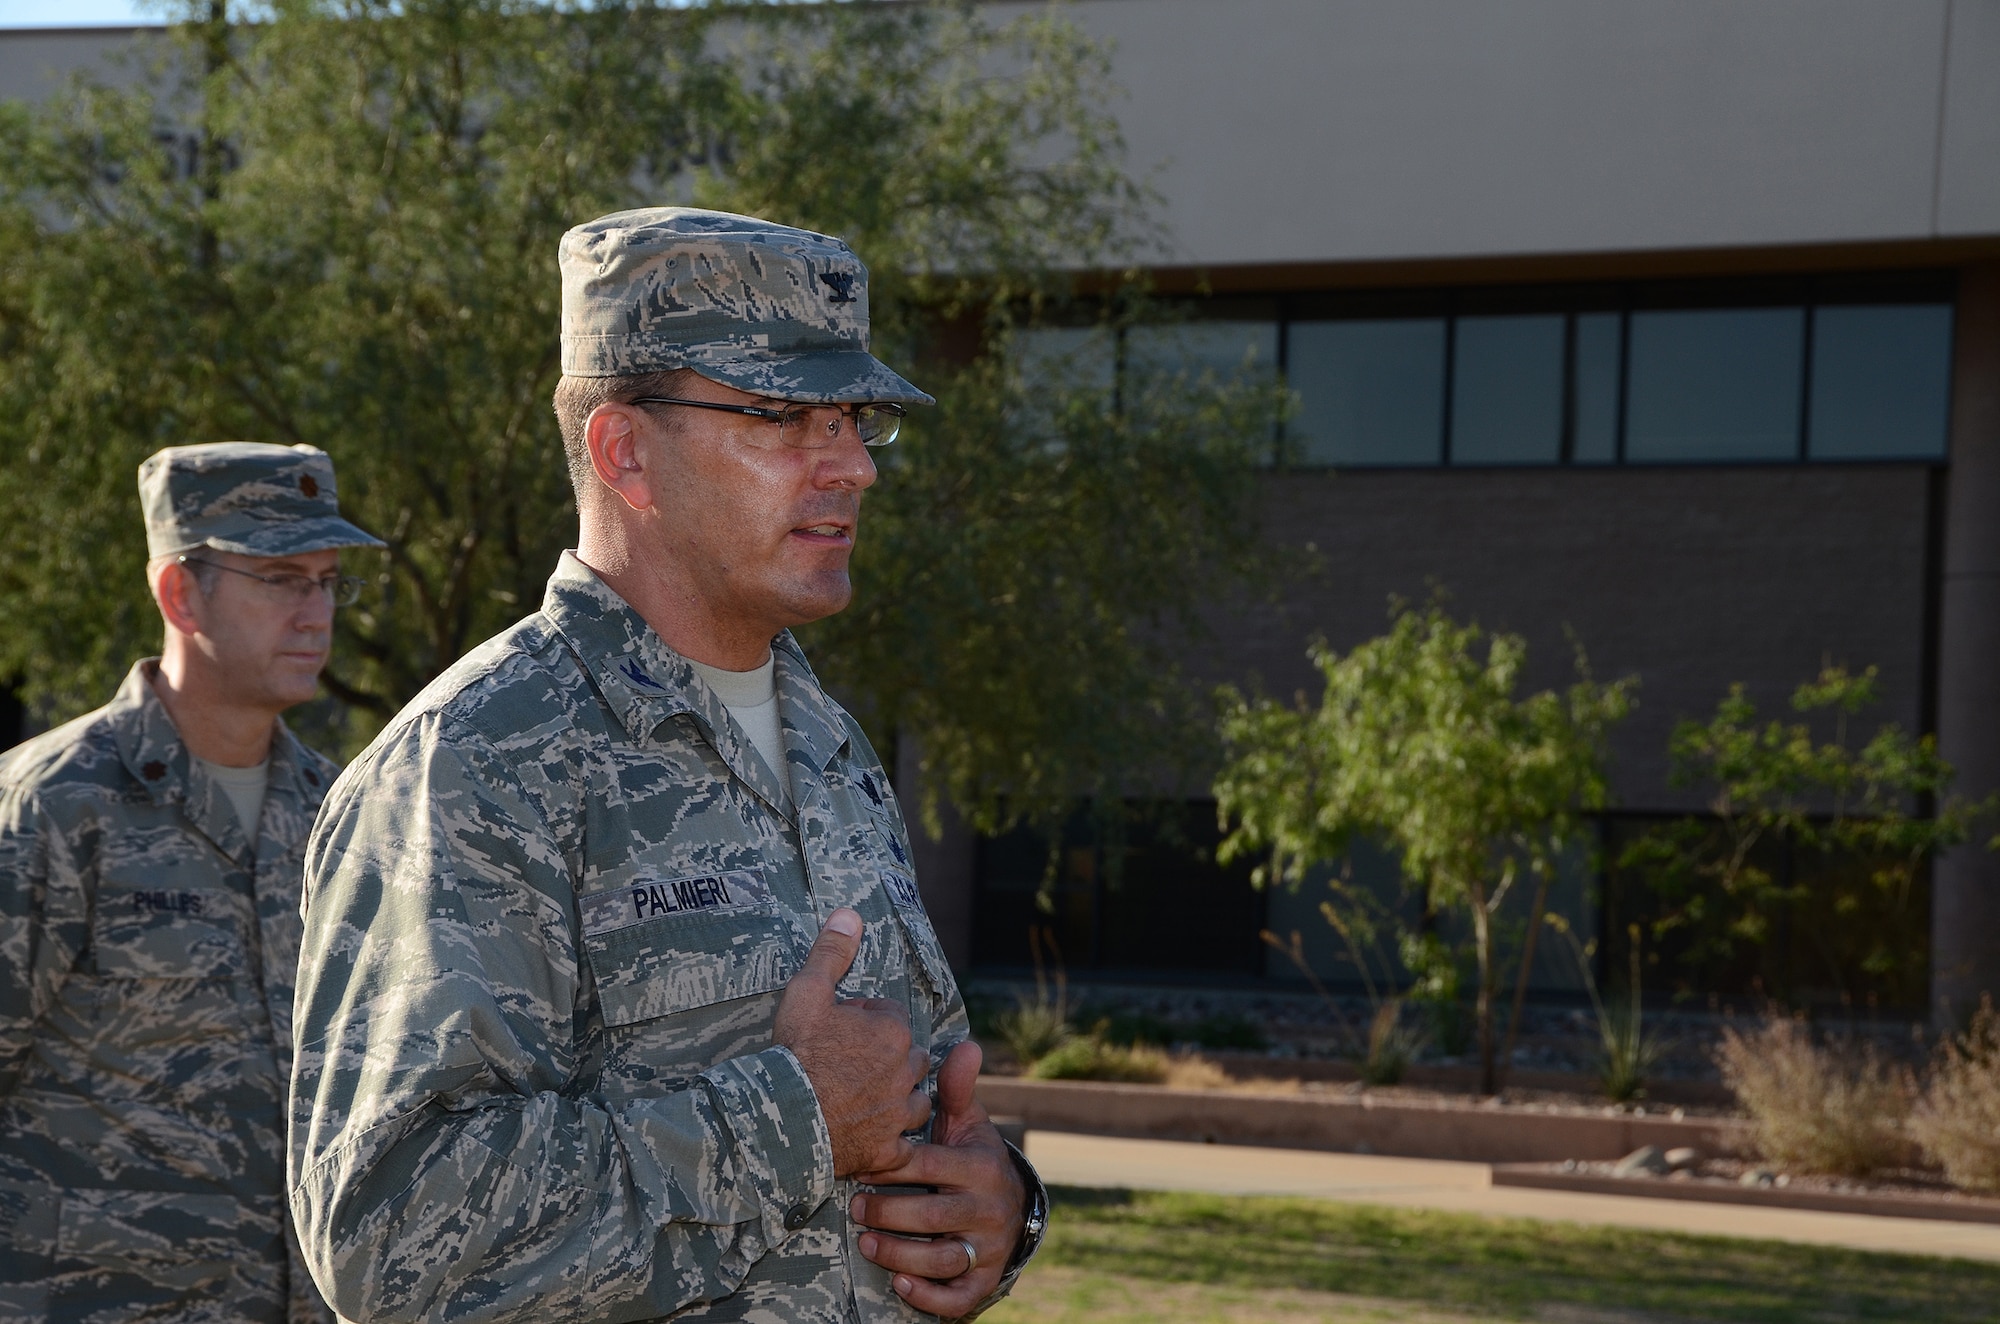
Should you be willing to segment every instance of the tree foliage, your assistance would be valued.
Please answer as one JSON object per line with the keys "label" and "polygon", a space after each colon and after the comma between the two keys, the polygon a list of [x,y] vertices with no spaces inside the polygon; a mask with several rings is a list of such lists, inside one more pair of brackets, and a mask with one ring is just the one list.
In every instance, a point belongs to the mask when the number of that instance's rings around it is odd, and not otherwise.
{"label": "tree foliage", "polygon": [[[1830,665],[1795,690],[1790,705],[1804,721],[1763,720],[1741,684],[1733,686],[1709,719],[1678,722],[1669,743],[1674,784],[1704,790],[1708,815],[1677,819],[1648,831],[1623,851],[1619,864],[1647,880],[1664,907],[1652,924],[1655,937],[1676,941],[1686,963],[1707,968],[1758,955],[1787,923],[1799,929],[1816,955],[1817,977],[1848,995],[1883,992],[1904,1003],[1923,978],[1927,936],[1920,901],[1924,870],[1938,852],[1968,840],[1978,818],[1994,812],[1996,800],[1974,803],[1951,793],[1953,774],[1930,735],[1914,737],[1889,722],[1858,743],[1854,720],[1880,701],[1875,667],[1857,674]],[[1831,740],[1815,735],[1813,718],[1831,726]],[[1776,996],[1787,990],[1767,979],[1765,991]]]}
{"label": "tree foliage", "polygon": [[[1559,858],[1585,834],[1584,814],[1605,805],[1604,743],[1607,730],[1628,712],[1634,680],[1595,683],[1579,653],[1579,679],[1566,690],[1516,697],[1527,646],[1517,635],[1487,634],[1432,607],[1394,609],[1390,631],[1342,655],[1321,643],[1310,654],[1326,685],[1318,707],[1249,699],[1226,691],[1222,732],[1230,759],[1214,784],[1220,812],[1231,827],[1218,855],[1267,855],[1258,881],[1297,884],[1312,865],[1339,861],[1359,836],[1395,851],[1405,882],[1433,908],[1460,910],[1471,923],[1477,968],[1475,1004],[1485,1091],[1497,1089],[1499,1052],[1494,1004],[1502,983],[1500,908],[1526,879],[1536,886],[1527,931],[1532,943]],[[1531,944],[1518,955],[1515,1020],[1532,956]]]}
{"label": "tree foliage", "polygon": [[376,588],[339,619],[323,737],[351,749],[461,653],[532,608],[575,519],[549,399],[558,373],[556,240],[569,225],[621,208],[677,201],[747,212],[844,236],[871,266],[875,349],[940,397],[888,452],[861,531],[856,608],[810,641],[823,671],[877,726],[916,737],[938,786],[990,827],[1023,808],[1096,789],[1117,759],[1170,750],[1187,714],[1158,624],[1186,617],[1209,584],[1249,565],[1255,534],[1246,501],[1275,401],[1211,382],[1165,381],[1119,394],[1023,381],[1007,362],[1008,327],[1046,315],[1122,321],[1148,314],[1136,289],[1092,306],[1070,300],[1060,269],[1117,268],[1150,239],[1147,195],[1124,175],[1103,53],[1055,14],[1032,12],[997,27],[961,5],[531,4],[515,0],[277,0],[251,10],[214,0],[194,8],[125,83],[84,83],[39,110],[8,109],[0,150],[0,519],[10,531],[0,577],[0,665],[51,718],[97,703],[158,630],[144,591],[133,470],[158,446],[222,439],[312,443],[333,454],[347,511],[391,546],[354,559]]}

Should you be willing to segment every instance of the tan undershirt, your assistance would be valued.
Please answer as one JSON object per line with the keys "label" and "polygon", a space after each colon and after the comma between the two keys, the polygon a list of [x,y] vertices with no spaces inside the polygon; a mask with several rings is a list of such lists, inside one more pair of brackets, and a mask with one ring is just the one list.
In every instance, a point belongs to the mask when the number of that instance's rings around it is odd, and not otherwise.
{"label": "tan undershirt", "polygon": [[790,792],[775,685],[775,655],[770,655],[760,667],[747,671],[728,671],[690,660],[690,664],[722,701],[786,793]]}
{"label": "tan undershirt", "polygon": [[230,767],[197,758],[197,762],[222,789],[232,805],[246,836],[254,843],[257,837],[261,811],[268,787],[269,760],[247,768]]}

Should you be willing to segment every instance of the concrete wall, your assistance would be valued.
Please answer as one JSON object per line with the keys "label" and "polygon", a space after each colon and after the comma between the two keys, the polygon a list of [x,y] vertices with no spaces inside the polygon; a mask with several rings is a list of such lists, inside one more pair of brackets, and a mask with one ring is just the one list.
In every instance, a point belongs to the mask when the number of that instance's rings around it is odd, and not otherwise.
{"label": "concrete wall", "polygon": [[[1134,170],[1158,187],[1174,244],[1166,262],[1214,266],[1920,240],[2000,234],[2000,0],[1115,0],[1079,0],[1066,13],[1114,50],[1115,105]],[[124,29],[0,31],[0,97],[41,97],[60,71],[100,60],[130,34]],[[1000,2],[985,7],[998,19],[1041,7]]]}
{"label": "concrete wall", "polygon": [[0,98],[40,101],[58,90],[72,73],[87,69],[100,78],[115,85],[123,85],[138,74],[138,66],[126,60],[134,35],[148,30],[113,27],[82,28],[0,29]]}
{"label": "concrete wall", "polygon": [[1565,626],[1581,639],[1599,678],[1640,675],[1639,706],[1613,740],[1615,790],[1623,807],[1649,809],[1690,807],[1695,801],[1668,786],[1666,740],[1676,719],[1710,714],[1732,681],[1745,681],[1762,710],[1787,717],[1790,691],[1829,658],[1856,667],[1879,665],[1886,700],[1878,716],[1919,727],[1924,699],[1928,468],[1895,466],[1297,473],[1269,482],[1265,529],[1280,547],[1317,550],[1320,570],[1289,587],[1283,607],[1223,618],[1202,668],[1208,675],[1237,681],[1254,674],[1272,694],[1320,693],[1303,648],[1315,633],[1342,649],[1384,630],[1388,595],[1424,600],[1434,583],[1451,592],[1453,613],[1528,638],[1533,687],[1567,684],[1573,674]]}
{"label": "concrete wall", "polygon": [[1118,107],[1135,172],[1154,174],[1178,251],[1168,260],[1204,265],[1435,258],[1926,239],[2000,232],[2000,0],[1354,0],[1086,0],[1069,11],[1088,32],[1115,44],[1114,75],[1128,94]]}

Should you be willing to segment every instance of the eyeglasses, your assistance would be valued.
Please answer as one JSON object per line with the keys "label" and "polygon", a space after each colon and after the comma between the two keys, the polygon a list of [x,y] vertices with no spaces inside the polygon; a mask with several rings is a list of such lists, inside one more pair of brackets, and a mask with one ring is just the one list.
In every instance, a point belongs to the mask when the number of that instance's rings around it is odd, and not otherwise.
{"label": "eyeglasses", "polygon": [[183,555],[176,558],[178,563],[187,566],[202,566],[257,580],[267,586],[272,596],[292,605],[304,604],[315,590],[320,593],[335,607],[346,607],[356,602],[366,581],[358,576],[331,574],[317,578],[295,573],[268,575],[242,570],[212,561]]}
{"label": "eyeglasses", "polygon": [[[839,437],[841,417],[851,418],[862,444],[873,447],[886,446],[895,440],[906,412],[902,405],[891,403],[867,403],[852,405],[791,405],[775,408],[666,397],[641,397],[629,402],[635,404],[668,404],[722,411],[764,420],[775,424],[779,443],[789,448],[812,450],[829,446]],[[813,425],[816,412],[828,409],[838,411],[822,428]]]}

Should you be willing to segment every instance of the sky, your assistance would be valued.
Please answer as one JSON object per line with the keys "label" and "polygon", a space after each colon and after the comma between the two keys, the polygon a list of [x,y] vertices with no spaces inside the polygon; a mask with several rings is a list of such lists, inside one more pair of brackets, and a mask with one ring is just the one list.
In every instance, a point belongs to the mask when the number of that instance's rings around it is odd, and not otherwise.
{"label": "sky", "polygon": [[164,0],[0,0],[0,28],[93,26],[104,25],[161,24],[166,7]]}
{"label": "sky", "polygon": [[23,27],[156,24],[161,21],[159,9],[140,0],[0,0],[0,28]]}

